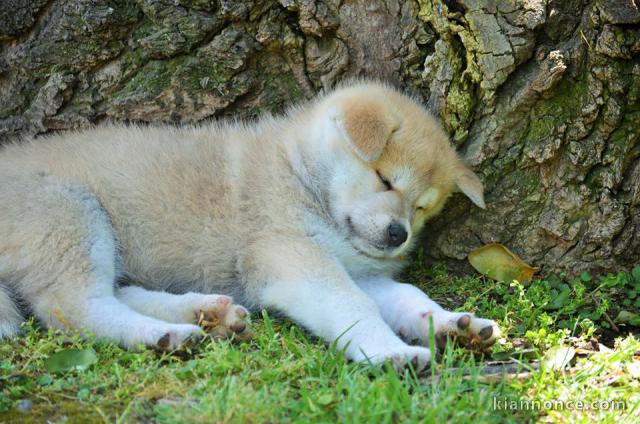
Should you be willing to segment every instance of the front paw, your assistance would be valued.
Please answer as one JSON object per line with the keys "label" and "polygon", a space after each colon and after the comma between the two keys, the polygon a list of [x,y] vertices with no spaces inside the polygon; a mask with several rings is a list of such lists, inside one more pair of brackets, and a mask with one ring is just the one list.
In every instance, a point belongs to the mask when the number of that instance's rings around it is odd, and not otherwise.
{"label": "front paw", "polygon": [[477,317],[469,313],[446,312],[446,314],[436,326],[436,343],[439,349],[444,349],[448,338],[452,338],[458,343],[471,349],[483,349],[493,345],[501,334],[500,328],[494,321]]}
{"label": "front paw", "polygon": [[414,312],[404,320],[398,331],[401,337],[410,342],[416,340],[422,345],[429,345],[430,323],[433,321],[436,346],[441,350],[445,347],[448,338],[452,338],[464,346],[473,349],[482,349],[493,345],[501,333],[499,326],[494,321],[477,317],[470,313],[442,311],[426,311]]}
{"label": "front paw", "polygon": [[431,357],[431,351],[427,348],[419,346],[412,346],[400,344],[392,347],[383,347],[377,346],[369,348],[365,347],[361,347],[352,355],[352,359],[358,362],[368,362],[374,364],[379,364],[389,360],[395,370],[399,372],[411,365],[417,373],[425,369],[430,365]]}
{"label": "front paw", "polygon": [[201,328],[195,325],[185,324],[169,324],[165,327],[161,327],[151,330],[152,334],[157,334],[149,337],[156,342],[149,344],[159,350],[164,351],[170,351],[184,347],[191,343],[197,343],[202,340],[204,334]]}

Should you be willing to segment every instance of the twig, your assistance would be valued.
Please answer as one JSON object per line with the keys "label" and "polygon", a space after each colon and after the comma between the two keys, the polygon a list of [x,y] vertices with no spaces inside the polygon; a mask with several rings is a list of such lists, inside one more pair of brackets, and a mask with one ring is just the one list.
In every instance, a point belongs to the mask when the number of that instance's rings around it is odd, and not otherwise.
{"label": "twig", "polygon": [[[611,325],[612,329],[618,333],[620,333],[619,329],[610,317],[604,310],[603,314],[608,323]],[[591,296],[597,308],[600,308],[601,303],[599,299],[596,297],[594,293],[592,293]]]}
{"label": "twig", "polygon": [[593,49],[590,43],[586,37],[583,31],[581,30],[580,29],[580,34],[582,39],[585,43],[588,46],[589,50],[593,50]]}
{"label": "twig", "polygon": [[521,380],[530,377],[533,371],[539,369],[539,364],[535,363],[523,364],[519,362],[505,362],[489,363],[482,367],[460,368],[454,367],[444,369],[432,376],[427,377],[422,381],[425,383],[438,383],[444,375],[461,374],[463,380],[469,380],[476,374],[479,382],[486,383],[491,383],[507,379],[508,380],[516,379]]}

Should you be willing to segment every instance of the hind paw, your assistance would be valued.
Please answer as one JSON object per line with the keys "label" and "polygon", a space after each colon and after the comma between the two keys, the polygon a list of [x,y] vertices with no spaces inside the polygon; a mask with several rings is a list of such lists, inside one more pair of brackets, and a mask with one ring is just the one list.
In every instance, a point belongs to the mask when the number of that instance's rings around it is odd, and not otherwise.
{"label": "hind paw", "polygon": [[244,339],[252,337],[248,329],[249,319],[249,311],[241,305],[233,304],[232,297],[221,295],[205,295],[198,306],[194,311],[195,322],[212,336],[217,339],[228,338],[234,335],[238,338]]}

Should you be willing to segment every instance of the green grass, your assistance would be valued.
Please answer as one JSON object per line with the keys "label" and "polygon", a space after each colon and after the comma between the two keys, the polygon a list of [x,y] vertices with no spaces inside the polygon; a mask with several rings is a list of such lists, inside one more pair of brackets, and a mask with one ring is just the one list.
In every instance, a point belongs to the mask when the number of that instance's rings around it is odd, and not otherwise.
{"label": "green grass", "polygon": [[[562,276],[525,286],[518,283],[498,283],[476,277],[453,278],[438,267],[428,270],[415,266],[404,278],[417,284],[440,303],[453,309],[468,310],[500,322],[507,335],[484,357],[451,345],[425,375],[416,376],[410,369],[399,375],[388,366],[378,367],[347,362],[343,355],[289,322],[254,316],[255,339],[245,343],[208,341],[180,354],[162,354],[149,350],[130,352],[111,345],[40,329],[31,322],[25,325],[25,337],[0,343],[0,422],[220,422],[443,422],[590,422],[594,420],[619,423],[632,422],[640,415],[640,340],[629,332],[639,328],[614,322],[621,310],[632,316],[640,309],[632,293],[640,284],[640,270],[597,278],[586,275],[572,281]],[[480,372],[480,366],[509,357],[518,357],[523,373],[555,346],[596,346],[595,339],[611,346],[593,354],[581,349],[568,367],[557,371],[543,365],[521,376],[493,377]],[[98,362],[87,369],[54,374],[45,370],[45,359],[64,348],[91,348],[97,352]],[[565,410],[544,408],[544,401],[622,401],[625,410]],[[537,401],[538,410],[505,410],[505,402]],[[612,330],[610,319],[620,332]]]}

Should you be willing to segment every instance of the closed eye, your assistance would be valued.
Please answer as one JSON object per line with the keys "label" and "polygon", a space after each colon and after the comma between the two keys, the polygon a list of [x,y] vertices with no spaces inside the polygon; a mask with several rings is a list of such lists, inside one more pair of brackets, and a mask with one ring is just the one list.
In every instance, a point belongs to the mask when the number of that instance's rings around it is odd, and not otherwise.
{"label": "closed eye", "polygon": [[384,186],[386,191],[394,190],[393,189],[393,187],[389,180],[384,177],[379,171],[376,171],[376,173],[380,180]]}

